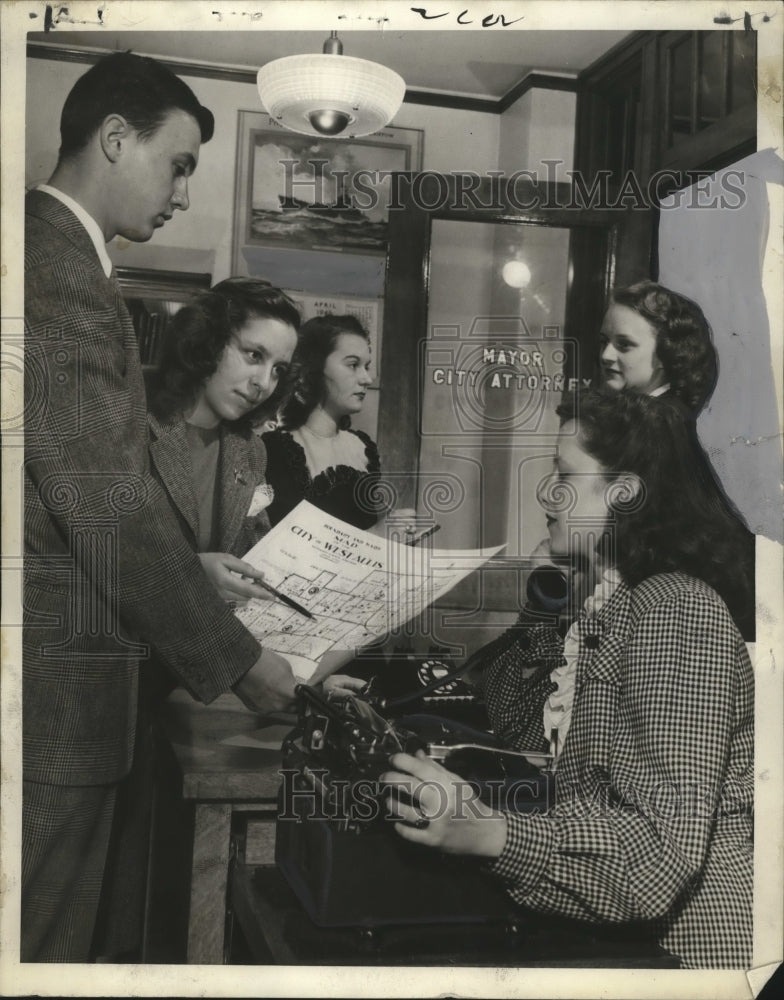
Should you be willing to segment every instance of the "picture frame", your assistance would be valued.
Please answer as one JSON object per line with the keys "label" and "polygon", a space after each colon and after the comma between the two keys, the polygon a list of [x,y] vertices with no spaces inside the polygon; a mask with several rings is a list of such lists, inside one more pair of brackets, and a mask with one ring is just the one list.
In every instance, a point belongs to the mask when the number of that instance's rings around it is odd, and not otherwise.
{"label": "picture frame", "polygon": [[[422,167],[424,133],[422,129],[387,127],[372,135],[355,139],[313,137],[288,131],[266,112],[238,110],[237,156],[232,253],[232,269],[235,274],[261,274],[279,285],[292,286],[291,274],[300,275],[295,286],[314,293],[381,295],[377,274],[382,273],[388,238],[388,206],[392,172],[419,172]],[[311,276],[318,283],[318,272],[329,274],[329,284],[318,287],[301,283]],[[337,255],[350,255],[353,259],[342,266]]]}
{"label": "picture frame", "polygon": [[140,358],[143,369],[149,370],[156,367],[165,327],[181,306],[188,304],[199,293],[210,288],[212,277],[210,273],[186,272],[141,268],[117,267],[115,271],[126,305],[133,321],[138,341]]}

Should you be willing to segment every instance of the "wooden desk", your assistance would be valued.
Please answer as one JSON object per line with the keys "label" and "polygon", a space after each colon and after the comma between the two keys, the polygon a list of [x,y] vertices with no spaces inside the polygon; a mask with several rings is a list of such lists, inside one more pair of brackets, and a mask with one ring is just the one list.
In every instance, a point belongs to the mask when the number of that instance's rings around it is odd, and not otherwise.
{"label": "wooden desk", "polygon": [[[280,744],[295,722],[294,716],[277,716],[273,721],[263,720],[248,710],[231,694],[221,696],[208,707],[194,701],[185,691],[177,690],[166,701],[159,717],[164,746],[171,749],[169,768],[174,770],[175,790],[194,809],[187,938],[187,963],[210,964],[223,963],[228,874],[231,855],[232,820],[242,811],[254,811],[269,822],[254,824],[255,830],[268,829],[267,841],[256,848],[258,860],[270,864],[274,862],[274,839],[277,791],[280,783]],[[250,745],[235,745],[242,740]]]}
{"label": "wooden desk", "polygon": [[606,930],[517,908],[517,918],[486,923],[392,926],[377,928],[320,928],[310,920],[279,870],[273,866],[248,866],[239,861],[232,869],[232,899],[237,921],[244,934],[250,953],[250,961],[258,964],[374,966],[450,966],[540,968],[678,968],[677,960],[660,952],[651,942],[642,943],[614,925]]}
{"label": "wooden desk", "polygon": [[[507,925],[445,925],[424,936],[416,925],[369,933],[355,929],[320,929],[311,922],[273,862],[281,741],[294,726],[294,718],[286,716],[265,723],[229,694],[206,707],[179,690],[167,700],[160,718],[163,738],[170,751],[169,771],[175,779],[177,799],[193,813],[186,958],[189,963],[220,964],[226,961],[226,913],[229,900],[251,952],[251,961],[276,964],[429,965],[555,966],[644,968],[675,967],[677,963],[615,927],[606,932],[588,925],[532,913]],[[233,825],[253,815],[253,862],[245,857],[247,842],[233,865],[231,892],[228,887]],[[231,745],[244,738],[251,746]]]}
{"label": "wooden desk", "polygon": [[274,866],[249,866],[239,861],[233,866],[231,893],[235,916],[247,943],[251,961],[257,964],[398,966],[437,965],[514,965],[519,964],[521,929],[513,920],[479,924],[404,925],[379,928],[324,928],[316,926],[308,917],[281,872]]}

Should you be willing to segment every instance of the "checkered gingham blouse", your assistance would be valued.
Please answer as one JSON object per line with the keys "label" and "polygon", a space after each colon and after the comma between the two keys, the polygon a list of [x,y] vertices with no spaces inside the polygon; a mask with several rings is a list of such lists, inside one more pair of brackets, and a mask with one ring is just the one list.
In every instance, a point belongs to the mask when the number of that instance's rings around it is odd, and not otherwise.
{"label": "checkered gingham blouse", "polygon": [[[581,617],[576,693],[571,726],[557,765],[555,800],[545,814],[507,813],[508,833],[505,848],[490,870],[505,880],[512,898],[532,909],[598,923],[654,921],[660,944],[686,967],[749,968],[752,957],[753,676],[746,648],[723,602],[707,584],[679,572],[652,577],[633,590],[622,584],[595,618]],[[543,743],[542,705],[552,687],[548,674],[558,659],[555,631],[538,628],[525,640],[500,642],[486,666],[482,683],[494,728],[511,744],[527,750]],[[536,654],[544,657],[533,673]]]}

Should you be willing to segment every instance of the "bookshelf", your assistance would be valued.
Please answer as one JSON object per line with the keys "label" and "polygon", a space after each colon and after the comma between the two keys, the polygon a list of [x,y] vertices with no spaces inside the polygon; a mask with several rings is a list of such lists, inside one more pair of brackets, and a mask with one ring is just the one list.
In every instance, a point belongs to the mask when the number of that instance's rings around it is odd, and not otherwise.
{"label": "bookshelf", "polygon": [[143,368],[153,369],[157,362],[165,328],[172,316],[200,292],[210,288],[212,276],[208,273],[169,271],[150,269],[116,267],[116,275],[135,328],[139,344],[140,357]]}

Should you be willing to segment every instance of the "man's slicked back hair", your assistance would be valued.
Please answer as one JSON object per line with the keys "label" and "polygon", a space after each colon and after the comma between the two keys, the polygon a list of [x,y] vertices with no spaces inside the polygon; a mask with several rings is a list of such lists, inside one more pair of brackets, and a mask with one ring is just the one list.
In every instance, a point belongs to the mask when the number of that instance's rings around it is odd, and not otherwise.
{"label": "man's slicked back hair", "polygon": [[62,111],[60,129],[61,133],[60,162],[82,151],[108,115],[120,114],[137,132],[142,139],[149,138],[161,125],[169,113],[179,110],[191,115],[199,125],[202,143],[209,141],[214,131],[214,118],[211,111],[200,104],[190,87],[162,64],[151,58],[126,52],[113,54],[101,59],[77,80],[67,97]]}

